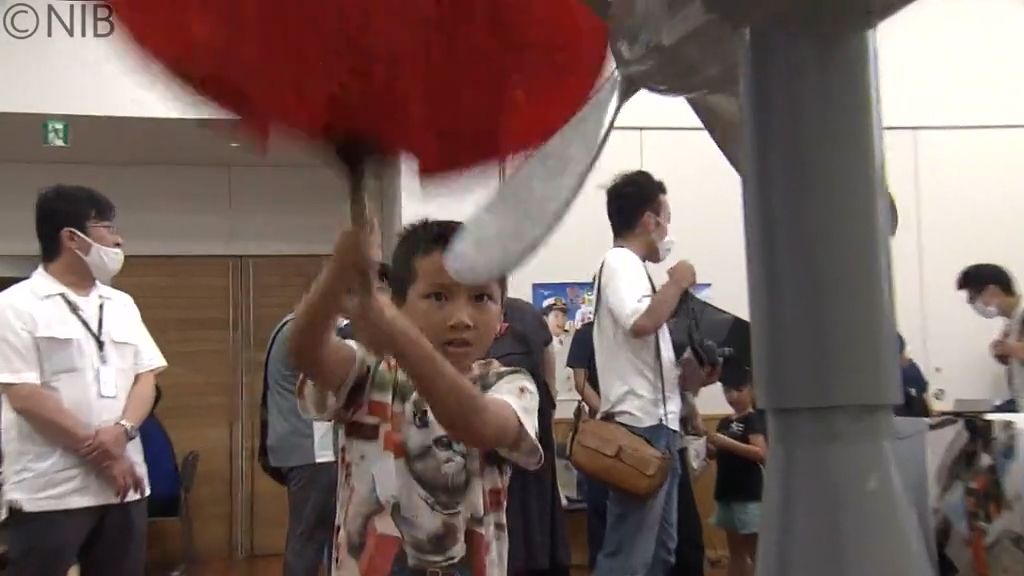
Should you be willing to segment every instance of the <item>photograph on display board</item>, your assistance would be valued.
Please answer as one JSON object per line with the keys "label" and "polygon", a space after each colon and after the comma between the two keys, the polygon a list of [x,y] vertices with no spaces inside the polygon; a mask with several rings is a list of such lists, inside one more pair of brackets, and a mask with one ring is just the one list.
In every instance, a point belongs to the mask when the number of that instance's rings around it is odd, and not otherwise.
{"label": "photograph on display board", "polygon": [[588,312],[592,312],[593,302],[593,282],[548,282],[548,283],[533,283],[533,303],[536,308],[543,309],[546,301],[559,298],[564,302],[567,308],[567,321],[566,330],[571,332],[577,326],[585,322]]}

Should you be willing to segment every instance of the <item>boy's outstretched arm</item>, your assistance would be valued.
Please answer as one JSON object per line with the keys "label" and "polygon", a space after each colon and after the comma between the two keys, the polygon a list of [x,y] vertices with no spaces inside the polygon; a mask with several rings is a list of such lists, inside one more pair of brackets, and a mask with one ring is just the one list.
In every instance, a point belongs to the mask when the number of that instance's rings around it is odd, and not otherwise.
{"label": "boy's outstretched arm", "polygon": [[365,289],[371,291],[371,259],[374,229],[368,230],[347,230],[341,233],[336,243],[334,253],[297,308],[289,343],[289,357],[293,365],[321,392],[340,395],[343,402],[345,394],[344,386],[352,383],[354,373],[360,362],[360,356],[356,349],[336,337],[337,318],[348,313],[346,304]]}

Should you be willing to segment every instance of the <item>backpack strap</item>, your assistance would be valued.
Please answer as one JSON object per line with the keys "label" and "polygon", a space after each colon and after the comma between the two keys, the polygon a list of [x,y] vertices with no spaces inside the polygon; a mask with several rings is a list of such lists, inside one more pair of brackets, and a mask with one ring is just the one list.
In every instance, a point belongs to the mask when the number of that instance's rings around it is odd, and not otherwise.
{"label": "backpack strap", "polygon": [[267,446],[268,426],[268,407],[267,402],[269,385],[268,372],[270,355],[281,332],[294,319],[294,315],[290,315],[275,328],[270,339],[264,361],[263,381],[260,406],[260,437],[258,449],[258,461],[264,472],[276,482],[283,486],[287,485],[286,478],[283,470],[270,464]]}

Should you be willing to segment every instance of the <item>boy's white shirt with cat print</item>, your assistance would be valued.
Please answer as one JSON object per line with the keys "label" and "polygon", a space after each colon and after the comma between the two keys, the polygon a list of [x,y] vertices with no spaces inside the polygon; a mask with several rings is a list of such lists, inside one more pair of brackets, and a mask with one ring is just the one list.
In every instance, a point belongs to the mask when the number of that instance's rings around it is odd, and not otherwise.
{"label": "boy's white shirt with cat print", "polygon": [[518,448],[485,455],[450,439],[410,381],[392,361],[378,361],[356,342],[347,341],[357,352],[357,362],[352,374],[336,393],[325,392],[308,379],[300,379],[297,391],[301,412],[316,419],[336,421],[343,441],[338,452],[338,499],[332,572],[333,576],[387,576],[405,573],[404,566],[416,569],[447,567],[446,573],[461,576],[506,576],[508,541],[505,510],[510,463],[531,470],[539,468],[544,456],[537,438],[538,395],[536,386],[527,372],[503,367],[491,360],[476,363],[471,379],[489,396],[508,402],[520,419],[523,433]]}

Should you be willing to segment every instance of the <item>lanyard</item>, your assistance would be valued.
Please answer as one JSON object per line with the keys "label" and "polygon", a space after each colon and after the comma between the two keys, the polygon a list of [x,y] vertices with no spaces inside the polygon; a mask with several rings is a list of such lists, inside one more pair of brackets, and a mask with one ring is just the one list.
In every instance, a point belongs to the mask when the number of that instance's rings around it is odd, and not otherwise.
{"label": "lanyard", "polygon": [[101,299],[99,307],[98,324],[96,330],[93,330],[84,317],[79,307],[74,303],[64,294],[59,294],[74,315],[85,328],[96,344],[98,349],[101,363],[105,364],[105,344],[102,338],[104,315],[104,303]]}

